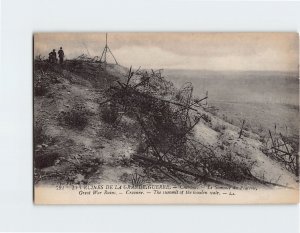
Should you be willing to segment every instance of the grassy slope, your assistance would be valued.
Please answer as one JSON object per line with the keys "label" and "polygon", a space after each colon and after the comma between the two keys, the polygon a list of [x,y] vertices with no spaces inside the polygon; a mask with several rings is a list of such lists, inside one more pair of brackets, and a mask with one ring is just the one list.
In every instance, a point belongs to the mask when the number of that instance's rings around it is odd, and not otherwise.
{"label": "grassy slope", "polygon": [[[34,75],[35,79],[42,75],[49,79],[53,76],[57,77],[59,83],[50,83],[46,96],[36,96],[34,102],[34,115],[36,123],[44,125],[45,133],[49,138],[47,145],[36,145],[36,150],[41,150],[54,151],[60,155],[63,159],[56,160],[55,165],[41,169],[38,175],[40,180],[39,184],[57,183],[57,181],[63,181],[61,176],[46,176],[52,172],[60,173],[64,176],[74,176],[69,178],[79,182],[83,180],[88,183],[98,182],[105,183],[128,182],[128,176],[141,169],[135,165],[128,166],[128,160],[131,154],[135,151],[138,144],[138,136],[134,130],[135,122],[125,117],[117,130],[102,122],[99,116],[99,103],[106,99],[105,92],[105,88],[113,84],[114,80],[124,81],[124,77],[128,70],[119,66],[108,66],[106,71],[101,71],[97,65],[87,63],[79,67],[71,68],[69,67],[62,69],[56,66],[54,70],[45,71],[43,75],[40,71],[36,71]],[[239,128],[226,122],[202,109],[202,111],[210,116],[212,120],[210,124],[206,123],[201,123],[195,129],[194,134],[197,139],[211,147],[217,153],[229,150],[238,152],[239,156],[244,156],[249,161],[256,161],[252,171],[253,175],[259,178],[264,177],[265,181],[276,182],[283,185],[294,185],[295,177],[288,172],[278,164],[270,159],[260,151],[261,143],[259,140],[259,136],[250,132],[246,132],[248,136],[238,140]],[[59,124],[58,118],[61,111],[66,112],[74,106],[79,103],[83,104],[87,109],[89,116],[87,126],[82,130],[72,128]],[[69,171],[70,163],[65,160],[76,162],[85,157],[100,158],[104,164],[91,174],[83,178]],[[218,126],[226,126],[220,130]]]}

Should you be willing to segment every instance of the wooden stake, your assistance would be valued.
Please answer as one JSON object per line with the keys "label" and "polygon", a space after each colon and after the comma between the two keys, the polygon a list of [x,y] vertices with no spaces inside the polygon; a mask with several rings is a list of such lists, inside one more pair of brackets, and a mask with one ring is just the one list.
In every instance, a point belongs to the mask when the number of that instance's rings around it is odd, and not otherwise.
{"label": "wooden stake", "polygon": [[241,128],[239,135],[239,138],[241,138],[243,132],[243,128],[245,123],[245,120],[243,120]]}

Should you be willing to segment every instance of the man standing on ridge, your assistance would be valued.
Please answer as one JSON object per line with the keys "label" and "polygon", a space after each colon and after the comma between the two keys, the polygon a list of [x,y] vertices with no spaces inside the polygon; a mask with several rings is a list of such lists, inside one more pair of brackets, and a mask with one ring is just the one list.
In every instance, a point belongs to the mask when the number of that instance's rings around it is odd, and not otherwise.
{"label": "man standing on ridge", "polygon": [[57,55],[55,51],[55,49],[53,49],[52,54],[52,63],[57,63]]}
{"label": "man standing on ridge", "polygon": [[61,46],[59,52],[58,50],[59,62],[61,64],[63,64],[64,55],[64,51],[63,51]]}
{"label": "man standing on ridge", "polygon": [[48,58],[50,63],[54,62],[53,61],[53,57],[52,50],[49,54],[49,58]]}

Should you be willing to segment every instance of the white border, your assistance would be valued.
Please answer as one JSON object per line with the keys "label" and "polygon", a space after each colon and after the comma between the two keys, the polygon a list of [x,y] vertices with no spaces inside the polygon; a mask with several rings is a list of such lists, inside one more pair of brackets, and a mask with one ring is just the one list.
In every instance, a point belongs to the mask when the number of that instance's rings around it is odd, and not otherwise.
{"label": "white border", "polygon": [[299,232],[299,205],[281,206],[99,206],[34,206],[32,200],[32,86],[32,33],[39,31],[300,31],[300,4],[295,2],[208,2],[173,0],[113,0],[109,1],[97,0],[87,0],[81,1],[69,0],[63,1],[51,0],[2,0],[1,15],[1,51],[0,102],[0,230],[11,231],[86,231],[129,232],[215,232],[229,233],[264,232],[280,233],[285,232],[294,233]]}

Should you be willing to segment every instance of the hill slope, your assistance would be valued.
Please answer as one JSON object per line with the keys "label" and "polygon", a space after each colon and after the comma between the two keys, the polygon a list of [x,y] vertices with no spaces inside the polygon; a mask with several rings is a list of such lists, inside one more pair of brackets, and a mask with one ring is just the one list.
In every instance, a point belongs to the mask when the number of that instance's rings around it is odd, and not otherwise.
{"label": "hill slope", "polygon": [[[36,61],[34,75],[34,151],[35,183],[41,185],[46,184],[69,183],[74,184],[87,183],[91,184],[118,183],[180,183],[200,185],[204,182],[219,182],[223,185],[251,185],[270,186],[277,185],[296,187],[296,177],[281,164],[262,152],[264,145],[259,135],[244,129],[240,138],[239,136],[241,129],[223,120],[212,114],[208,107],[199,105],[196,109],[201,118],[188,133],[189,140],[193,141],[203,150],[184,158],[180,153],[189,153],[187,144],[175,150],[177,154],[167,157],[160,168],[148,163],[155,159],[155,149],[144,148],[144,144],[154,139],[155,130],[170,136],[164,143],[178,145],[180,141],[173,141],[172,137],[179,134],[172,131],[174,126],[178,131],[180,123],[171,127],[169,131],[165,132],[169,122],[154,111],[167,111],[165,116],[176,111],[163,101],[175,101],[178,90],[164,79],[134,88],[144,80],[139,78],[138,71],[134,72],[130,84],[131,96],[114,97],[119,93],[115,89],[126,90],[126,84],[128,80],[129,69],[116,65],[101,66],[97,63],[80,61],[69,61],[62,67],[42,61]],[[181,171],[176,169],[189,163],[199,166],[192,169],[193,174],[201,174],[196,181],[186,174],[183,166]],[[154,132],[148,127],[142,131],[143,123],[151,125],[150,117],[152,113],[155,120],[159,119],[165,127],[161,129],[156,124]],[[140,123],[134,112],[144,112],[143,106],[149,105],[150,110],[146,108],[145,120]],[[168,153],[164,147],[158,143],[157,147],[160,151],[157,156],[163,152]],[[132,105],[121,105],[123,100],[131,101]],[[148,153],[153,154],[141,162],[138,158],[144,158]],[[174,114],[175,122],[182,116]],[[208,156],[204,160],[204,150]],[[170,85],[164,90],[163,85]],[[146,134],[149,130],[150,139]],[[197,118],[192,114],[191,119]],[[192,156],[198,158],[196,162]],[[148,101],[141,104],[144,99]]]}

